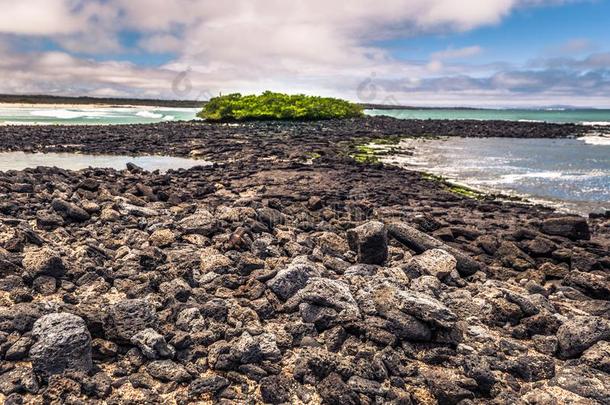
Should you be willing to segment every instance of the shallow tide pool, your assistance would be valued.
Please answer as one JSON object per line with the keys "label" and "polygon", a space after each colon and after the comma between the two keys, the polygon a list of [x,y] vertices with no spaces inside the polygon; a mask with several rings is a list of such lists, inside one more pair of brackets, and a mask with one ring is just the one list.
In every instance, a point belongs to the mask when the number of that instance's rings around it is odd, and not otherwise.
{"label": "shallow tide pool", "polygon": [[127,163],[132,163],[148,171],[158,170],[162,172],[165,172],[171,169],[186,169],[198,166],[210,165],[212,163],[202,160],[165,156],[137,156],[105,155],[91,155],[75,153],[36,153],[14,152],[0,152],[0,171],[19,170],[41,166],[50,167],[56,167],[68,170],[79,170],[91,167],[100,168],[109,168],[121,170],[126,168]]}

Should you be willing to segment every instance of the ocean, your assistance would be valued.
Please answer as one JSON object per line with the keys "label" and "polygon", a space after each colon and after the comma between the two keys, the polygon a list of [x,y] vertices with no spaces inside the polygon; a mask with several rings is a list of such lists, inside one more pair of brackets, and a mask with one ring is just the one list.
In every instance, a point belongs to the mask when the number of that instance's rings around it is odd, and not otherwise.
{"label": "ocean", "polygon": [[[193,120],[200,109],[196,108],[183,108],[126,106],[116,107],[90,106],[64,106],[60,107],[31,105],[25,106],[4,105],[0,104],[0,125],[49,124],[130,124]],[[610,110],[600,109],[578,109],[549,108],[545,109],[392,109],[373,109],[364,111],[369,116],[385,115],[401,119],[459,119],[524,121],[531,122],[576,123],[588,125],[610,125]]]}
{"label": "ocean", "polygon": [[[60,107],[46,106],[17,106],[0,104],[0,125],[53,124],[129,124],[192,120],[196,118],[197,108],[138,107],[64,106]],[[401,119],[454,119],[499,120],[536,122],[571,123],[578,123],[588,125],[610,125],[610,110],[600,109],[578,109],[548,108],[546,109],[391,109],[373,109],[364,111],[368,115],[385,115]]]}
{"label": "ocean", "polygon": [[605,126],[610,125],[610,109],[581,109],[559,108],[545,108],[541,109],[386,109],[375,109],[367,110],[366,113],[373,116],[384,115],[402,119],[434,119],[471,120],[500,120],[530,122],[575,123],[586,125],[598,125]]}
{"label": "ocean", "polygon": [[465,185],[484,192],[505,194],[552,206],[563,211],[584,215],[593,212],[603,212],[610,209],[610,139],[598,136],[588,136],[575,139],[571,139],[455,138],[404,139],[397,148],[405,152],[383,157],[384,162],[441,176],[455,183]]}
{"label": "ocean", "polygon": [[200,109],[192,108],[146,107],[135,106],[117,107],[89,106],[65,106],[60,107],[44,106],[4,106],[0,105],[0,125],[25,125],[29,124],[38,125],[95,125],[124,124],[141,124],[172,121],[182,121],[195,119]]}

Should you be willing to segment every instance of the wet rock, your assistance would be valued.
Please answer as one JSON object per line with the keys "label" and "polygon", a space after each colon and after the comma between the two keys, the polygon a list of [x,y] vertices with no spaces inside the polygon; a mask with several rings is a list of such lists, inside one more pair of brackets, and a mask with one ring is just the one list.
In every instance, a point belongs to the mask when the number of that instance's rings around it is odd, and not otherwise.
{"label": "wet rock", "polygon": [[557,332],[557,336],[559,344],[559,353],[562,357],[567,358],[576,357],[599,341],[610,339],[610,321],[599,317],[591,316],[579,316],[569,320],[562,325]]}
{"label": "wet rock", "polygon": [[155,360],[161,358],[173,358],[175,354],[175,349],[165,341],[164,337],[155,331],[154,329],[148,328],[137,333],[130,339],[131,343],[138,347],[147,358]]}
{"label": "wet rock", "polygon": [[350,248],[358,254],[358,262],[368,264],[382,264],[388,259],[388,246],[387,229],[383,223],[372,221],[352,229],[347,232],[347,237]]}
{"label": "wet rock", "polygon": [[83,319],[75,315],[64,313],[55,313],[44,316],[36,321],[32,330],[32,335],[36,341],[30,349],[30,356],[34,370],[44,378],[70,371],[87,373],[92,368],[91,345],[91,337]]}
{"label": "wet rock", "polygon": [[65,274],[66,270],[64,263],[59,254],[47,248],[31,249],[25,253],[22,263],[24,269],[34,277],[44,275],[54,277],[61,277]]}
{"label": "wet rock", "polygon": [[564,217],[550,218],[543,221],[541,225],[541,231],[547,235],[562,236],[574,240],[589,240],[591,236],[588,224],[586,219],[582,217],[570,216]]}
{"label": "wet rock", "polygon": [[313,277],[317,277],[321,276],[319,268],[304,257],[298,257],[293,260],[291,264],[277,273],[278,274],[266,283],[269,288],[281,299],[285,301],[301,289],[305,287],[309,279]]}
{"label": "wet rock", "polygon": [[133,336],[146,329],[156,327],[158,320],[155,312],[151,305],[146,301],[141,299],[132,299],[118,302],[110,307],[104,325],[104,330],[107,336],[125,343],[130,342]]}
{"label": "wet rock", "polygon": [[52,208],[61,215],[65,218],[69,219],[76,222],[82,222],[86,221],[90,219],[90,214],[82,208],[75,204],[61,199],[54,199],[51,204]]}
{"label": "wet rock", "polygon": [[436,249],[432,249],[412,258],[406,266],[406,270],[407,274],[418,275],[429,275],[437,277],[440,281],[449,275],[456,269],[457,261],[453,256],[444,250]]}

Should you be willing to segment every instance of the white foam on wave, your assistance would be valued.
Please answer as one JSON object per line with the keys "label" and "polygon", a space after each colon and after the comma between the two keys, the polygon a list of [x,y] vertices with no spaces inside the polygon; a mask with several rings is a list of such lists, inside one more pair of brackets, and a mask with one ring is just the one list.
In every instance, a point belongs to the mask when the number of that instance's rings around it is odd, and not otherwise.
{"label": "white foam on wave", "polygon": [[581,123],[582,125],[591,126],[610,126],[610,121],[585,121]]}
{"label": "white foam on wave", "polygon": [[593,145],[606,145],[604,146],[610,145],[610,138],[609,136],[597,135],[590,135],[579,138],[577,139],[586,143],[586,144]]}
{"label": "white foam on wave", "polygon": [[136,113],[136,117],[137,116],[144,118],[158,119],[163,118],[163,114],[154,113],[150,111],[139,111]]}
{"label": "white foam on wave", "polygon": [[100,117],[104,117],[108,115],[107,112],[102,111],[98,110],[79,110],[57,109],[50,109],[46,110],[38,110],[30,111],[30,116],[40,117],[60,119],[74,119],[81,118]]}
{"label": "white foam on wave", "polygon": [[527,119],[519,119],[518,122],[529,123],[540,123],[545,122],[541,120]]}

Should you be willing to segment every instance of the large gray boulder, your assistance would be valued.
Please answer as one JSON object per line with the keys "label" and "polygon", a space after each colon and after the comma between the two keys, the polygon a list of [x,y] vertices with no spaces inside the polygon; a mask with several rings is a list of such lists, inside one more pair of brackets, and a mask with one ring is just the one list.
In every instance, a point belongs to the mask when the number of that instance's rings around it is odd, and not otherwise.
{"label": "large gray boulder", "polygon": [[358,262],[366,264],[374,264],[381,265],[388,259],[388,240],[386,227],[382,222],[371,221],[348,231],[347,234],[348,243],[351,250],[355,251],[358,255]]}
{"label": "large gray boulder", "polygon": [[65,313],[53,313],[42,317],[35,322],[32,331],[32,335],[36,341],[30,349],[30,356],[34,371],[45,379],[52,375],[61,374],[68,371],[89,372],[92,368],[91,345],[91,337],[84,320],[76,315]]}

